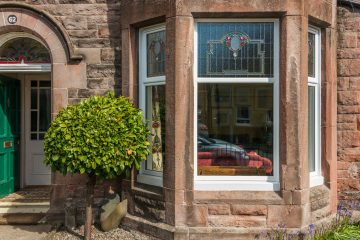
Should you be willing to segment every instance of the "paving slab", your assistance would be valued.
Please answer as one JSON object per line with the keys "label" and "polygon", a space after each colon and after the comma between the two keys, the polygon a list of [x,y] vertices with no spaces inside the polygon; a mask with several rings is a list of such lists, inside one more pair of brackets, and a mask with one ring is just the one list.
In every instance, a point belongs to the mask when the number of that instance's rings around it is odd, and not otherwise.
{"label": "paving slab", "polygon": [[40,240],[45,239],[45,238],[51,230],[51,226],[49,225],[0,225],[0,240]]}

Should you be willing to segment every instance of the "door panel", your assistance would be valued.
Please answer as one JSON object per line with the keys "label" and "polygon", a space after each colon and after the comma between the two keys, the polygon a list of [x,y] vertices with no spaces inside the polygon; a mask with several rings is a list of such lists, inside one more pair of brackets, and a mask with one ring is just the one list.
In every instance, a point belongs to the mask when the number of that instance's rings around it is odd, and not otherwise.
{"label": "door panel", "polygon": [[18,80],[5,77],[0,75],[0,197],[5,196],[15,191],[15,189],[19,188],[20,159],[19,148],[20,124],[20,83]]}
{"label": "door panel", "polygon": [[25,167],[26,165],[25,176],[26,174],[25,185],[49,185],[51,181],[51,169],[44,164],[44,136],[50,124],[51,118],[51,82],[48,76],[44,75],[30,75],[25,77],[25,123],[26,131],[25,136],[26,142]]}

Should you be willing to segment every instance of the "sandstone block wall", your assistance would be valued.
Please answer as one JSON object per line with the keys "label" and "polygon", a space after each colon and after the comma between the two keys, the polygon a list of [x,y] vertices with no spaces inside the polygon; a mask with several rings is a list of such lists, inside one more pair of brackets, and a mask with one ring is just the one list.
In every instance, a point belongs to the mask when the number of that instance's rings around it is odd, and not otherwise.
{"label": "sandstone block wall", "polygon": [[338,50],[337,54],[338,60],[338,117],[337,121],[338,139],[338,194],[340,202],[345,201],[349,202],[354,201],[360,202],[360,66],[360,13],[359,9],[348,7],[338,6]]}

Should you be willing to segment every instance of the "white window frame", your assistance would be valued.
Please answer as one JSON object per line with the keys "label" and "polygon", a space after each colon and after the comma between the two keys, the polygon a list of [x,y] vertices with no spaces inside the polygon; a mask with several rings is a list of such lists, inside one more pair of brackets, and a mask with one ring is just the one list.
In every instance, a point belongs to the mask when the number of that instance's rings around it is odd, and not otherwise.
{"label": "white window frame", "polygon": [[[279,37],[279,19],[198,19],[195,21],[194,42],[194,137],[194,189],[201,191],[232,191],[236,190],[261,191],[280,191],[279,174],[279,92]],[[198,83],[271,83],[273,86],[273,132],[273,176],[198,176],[197,173],[197,132],[198,90]],[[210,78],[198,77],[198,38],[197,25],[201,22],[230,22],[270,22],[274,23],[274,56],[273,77],[269,78],[264,77],[260,78],[249,78],[237,77],[225,78],[221,77],[217,78]]]}
{"label": "white window frame", "polygon": [[309,26],[308,32],[315,35],[315,77],[308,76],[308,86],[312,86],[315,87],[315,147],[315,171],[310,172],[310,187],[321,185],[325,182],[321,172],[321,112],[321,30],[318,28],[313,26]]}
{"label": "white window frame", "polygon": [[[237,126],[250,126],[252,125],[251,121],[252,115],[252,109],[250,109],[250,106],[246,105],[236,105],[236,109],[235,124]],[[247,107],[247,109],[249,113],[249,117],[247,118],[242,117],[238,118],[239,108],[243,108],[241,107]],[[238,122],[239,120],[242,121],[246,120],[247,121],[249,122],[243,122],[245,123]]]}
{"label": "white window frame", "polygon": [[[165,24],[160,24],[139,29],[139,108],[143,110],[143,115],[146,120],[146,109],[147,105],[146,98],[146,87],[151,86],[161,85],[165,85],[165,75],[161,76],[151,77],[147,77],[147,35],[153,33],[161,31],[165,31]],[[148,160],[141,162],[139,174],[137,176],[137,181],[141,183],[162,187],[163,185],[163,173],[158,171],[146,170],[146,164]]]}

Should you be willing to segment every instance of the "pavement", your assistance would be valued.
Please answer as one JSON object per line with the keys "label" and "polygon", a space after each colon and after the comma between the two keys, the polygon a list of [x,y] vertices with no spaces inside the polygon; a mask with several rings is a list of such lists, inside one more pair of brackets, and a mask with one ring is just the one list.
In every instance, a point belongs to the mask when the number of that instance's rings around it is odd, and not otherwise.
{"label": "pavement", "polygon": [[0,225],[0,240],[42,240],[47,238],[45,238],[51,230],[51,226],[49,225]]}

